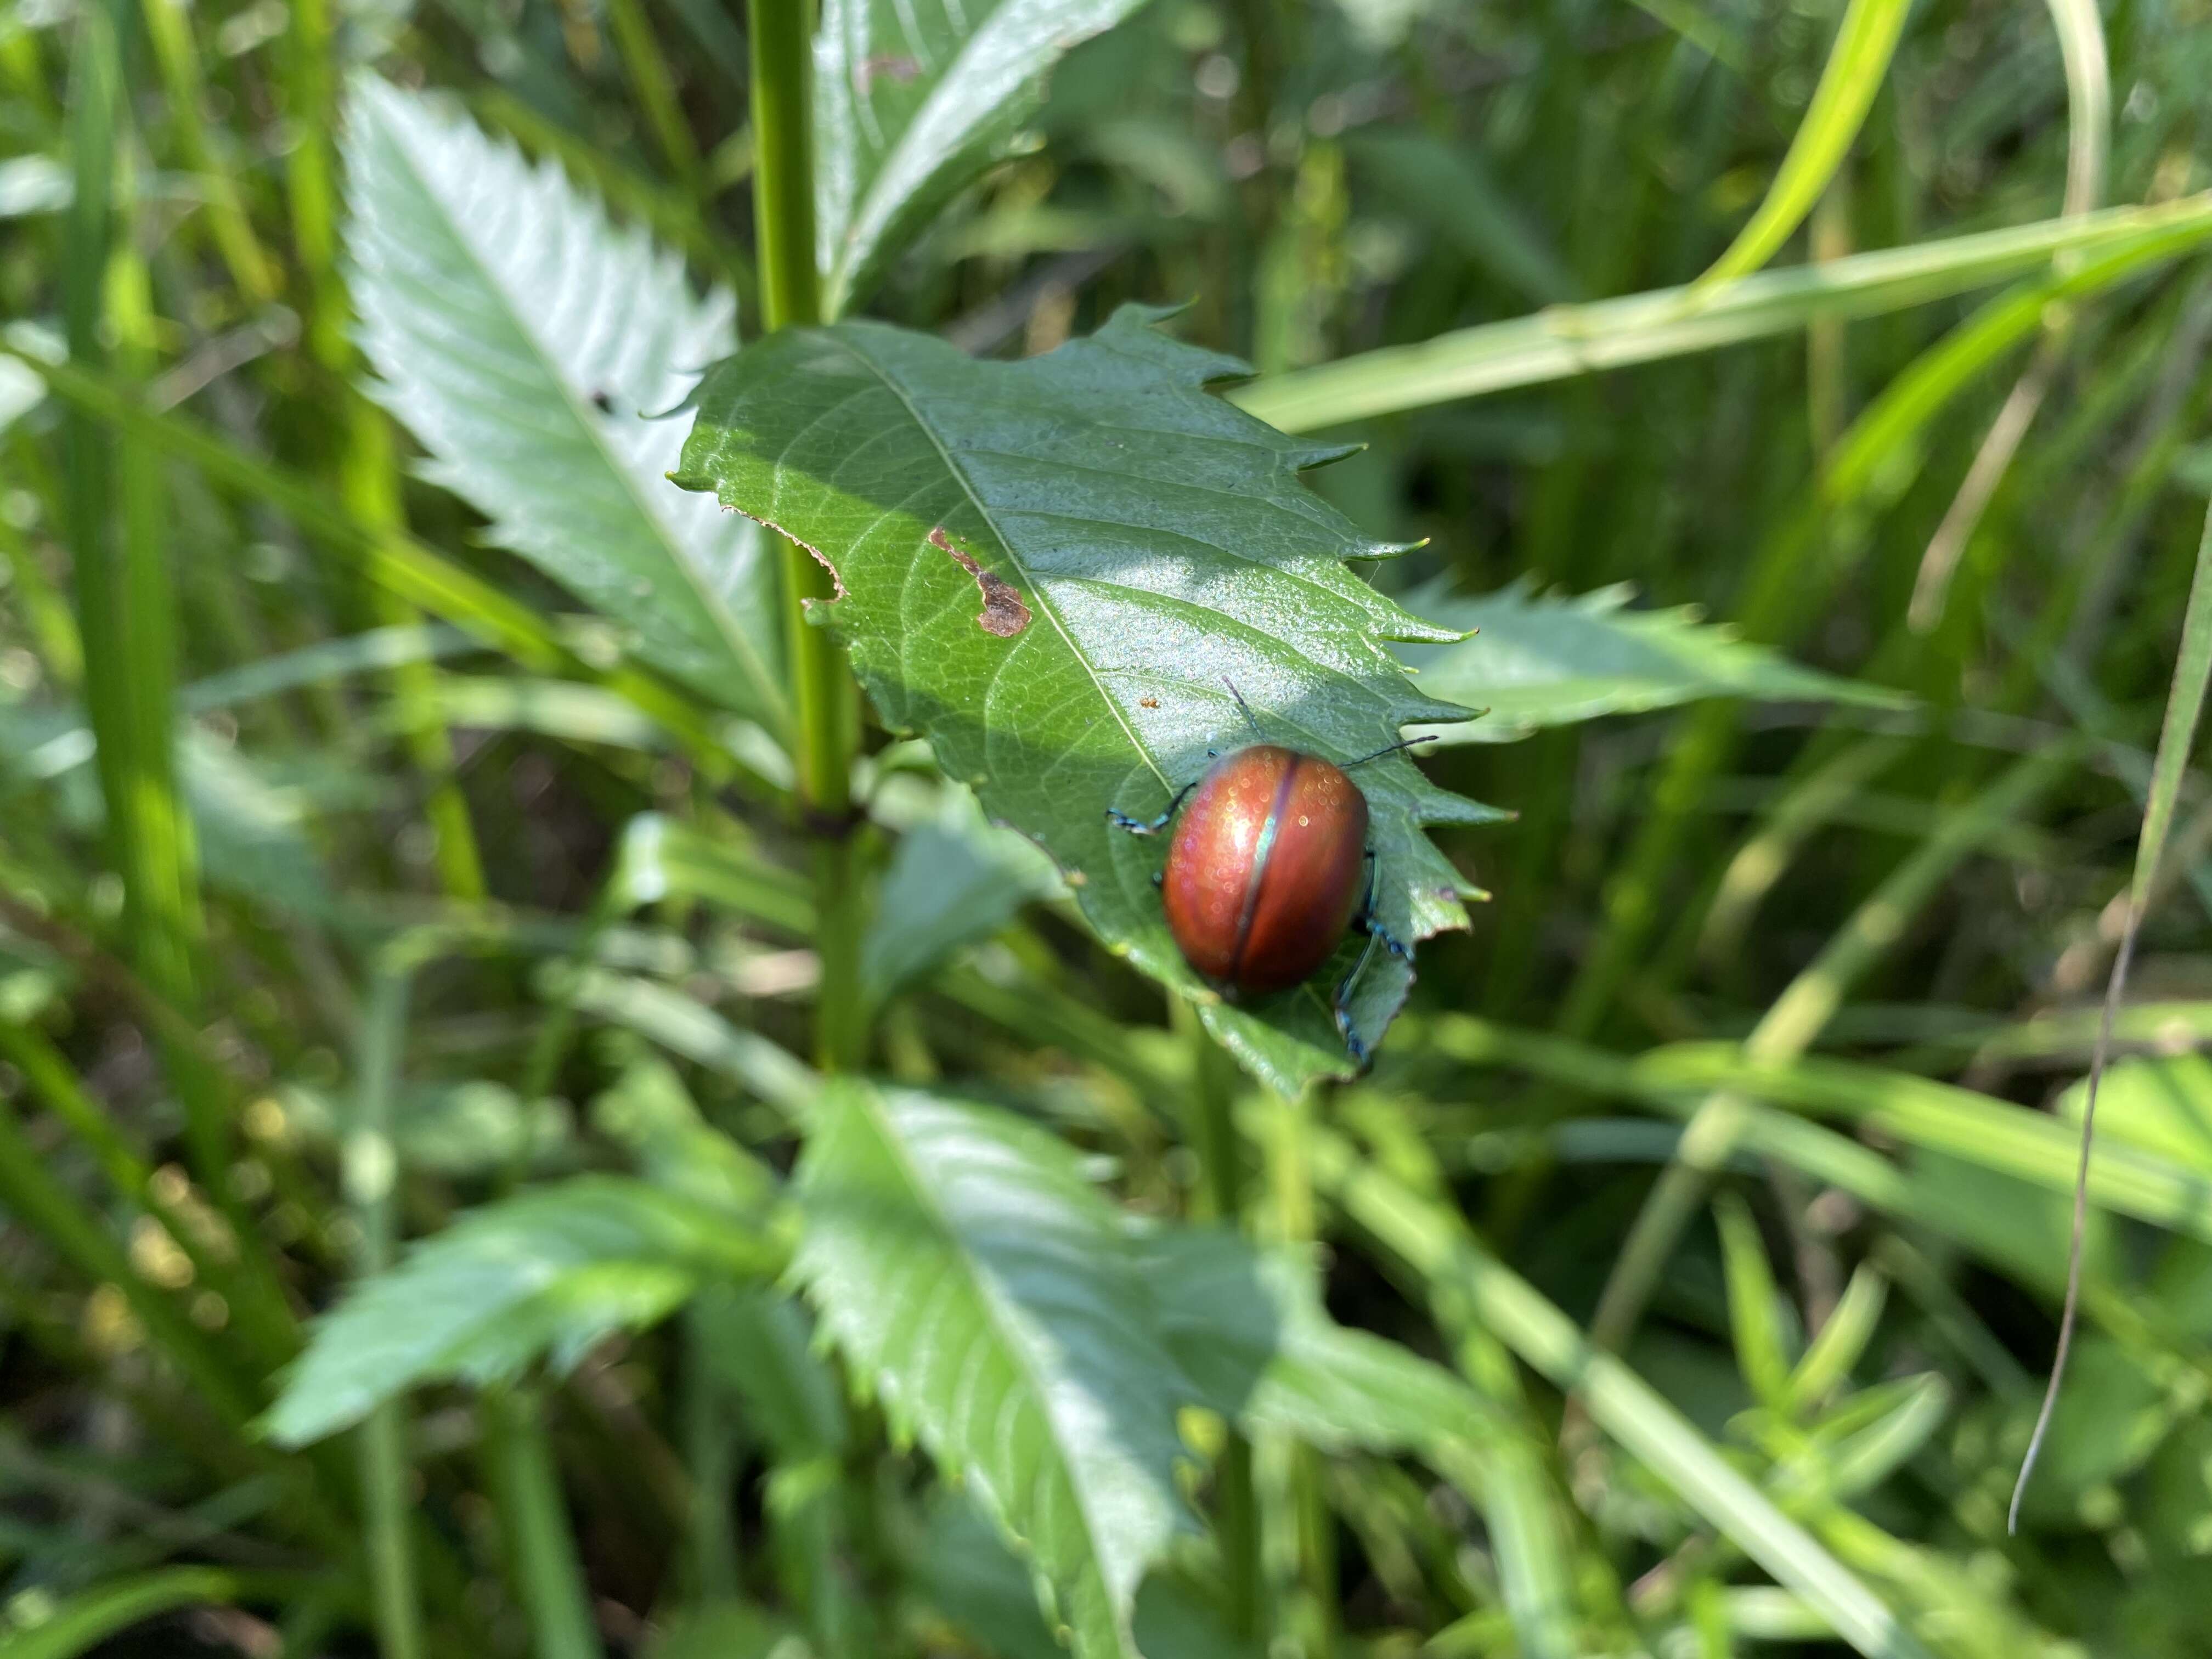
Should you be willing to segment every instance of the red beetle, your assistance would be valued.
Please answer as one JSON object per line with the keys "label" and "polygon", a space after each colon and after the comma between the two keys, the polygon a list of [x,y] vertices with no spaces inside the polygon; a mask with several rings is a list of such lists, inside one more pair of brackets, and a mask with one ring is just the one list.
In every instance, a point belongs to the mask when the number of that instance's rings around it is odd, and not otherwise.
{"label": "red beetle", "polygon": [[1350,1022],[1351,994],[1377,945],[1409,962],[1412,951],[1383,928],[1374,910],[1376,851],[1368,842],[1369,805],[1347,769],[1426,739],[1411,739],[1340,766],[1318,756],[1261,740],[1217,757],[1204,776],[1179,791],[1159,817],[1146,822],[1109,807],[1108,819],[1133,834],[1156,835],[1180,816],[1159,882],[1170,933],[1191,968],[1224,994],[1276,993],[1304,981],[1334,953],[1348,928],[1367,936],[1368,946],[1339,987],[1334,1001],[1337,1024],[1352,1058],[1364,1062],[1368,1050]]}

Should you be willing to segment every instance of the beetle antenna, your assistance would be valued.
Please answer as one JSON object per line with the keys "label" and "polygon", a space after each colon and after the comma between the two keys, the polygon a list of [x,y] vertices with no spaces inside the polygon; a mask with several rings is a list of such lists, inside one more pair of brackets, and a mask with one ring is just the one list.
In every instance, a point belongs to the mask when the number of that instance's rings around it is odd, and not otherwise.
{"label": "beetle antenna", "polygon": [[1251,708],[1234,684],[1224,676],[1223,682],[1239,707],[1255,737],[1265,737]]}
{"label": "beetle antenna", "polygon": [[1428,733],[1393,744],[1360,758],[1346,763],[1340,769],[1347,770],[1352,768],[1423,743],[1437,740],[1437,733]]}

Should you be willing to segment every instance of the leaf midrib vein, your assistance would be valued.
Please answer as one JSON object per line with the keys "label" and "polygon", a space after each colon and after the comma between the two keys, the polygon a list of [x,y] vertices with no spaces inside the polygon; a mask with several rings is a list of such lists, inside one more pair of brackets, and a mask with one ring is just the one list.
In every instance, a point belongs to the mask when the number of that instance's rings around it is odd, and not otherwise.
{"label": "leaf midrib vein", "polygon": [[947,471],[954,478],[1002,550],[1026,578],[1040,610],[1092,684],[1097,696],[1121,730],[1133,751],[1139,756],[1164,787],[1169,787],[1164,769],[1130,723],[1116,700],[1109,695],[1089,655],[1080,647],[1032,570],[1021,557],[989,507],[985,504],[970,479],[896,378],[847,334],[830,335],[871,372],[899,402],[915,427],[929,441]]}
{"label": "leaf midrib vein", "polygon": [[[428,169],[420,163],[406,138],[390,133],[406,171],[431,204],[450,237],[528,346],[542,360],[560,397],[609,471],[613,473],[653,532],[651,539],[662,547],[716,627],[714,631],[734,657],[743,664],[764,709],[781,724],[788,725],[789,714],[779,686],[753,648],[753,642],[731,611],[702,582],[685,551],[641,494],[627,465],[611,450],[596,421],[586,418],[551,351],[538,337],[520,309],[509,302],[505,287],[453,220]],[[612,231],[605,219],[603,204],[597,204],[601,224]],[[514,151],[504,151],[502,160],[518,160]]]}
{"label": "leaf midrib vein", "polygon": [[959,1231],[915,1163],[906,1137],[889,1123],[889,1103],[879,1092],[869,1091],[867,1116],[872,1129],[889,1153],[918,1206],[936,1223],[956,1260],[962,1263],[987,1313],[990,1327],[1030,1392],[1032,1406],[1056,1455],[1060,1476],[1073,1500],[1073,1507],[1085,1537],[1087,1565],[1104,1586],[1107,1581],[1097,1525],[1082,1484],[1074,1478],[1069,1449],[1061,1442],[1060,1424],[1048,1407],[1049,1390],[1034,1370],[1026,1346],[1013,1338],[995,1275],[980,1270]]}

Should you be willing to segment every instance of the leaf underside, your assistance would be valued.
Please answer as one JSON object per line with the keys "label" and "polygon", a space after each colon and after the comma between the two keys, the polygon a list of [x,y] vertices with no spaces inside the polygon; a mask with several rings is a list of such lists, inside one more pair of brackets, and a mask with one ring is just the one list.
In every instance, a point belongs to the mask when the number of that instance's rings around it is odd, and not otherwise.
{"label": "leaf underside", "polygon": [[1046,1131],[1003,1112],[915,1091],[842,1082],[819,1100],[796,1182],[805,1224],[793,1267],[857,1374],[881,1395],[896,1428],[916,1435],[940,1465],[964,1480],[1005,1532],[1024,1549],[1080,1659],[1134,1659],[1134,1598],[1145,1572],[1187,1521],[1175,1493],[1176,1368],[1157,1336],[1145,1287],[1117,1213],[1083,1178],[1077,1152]]}
{"label": "leaf underside", "polygon": [[[1152,325],[1163,313],[1128,306],[1094,335],[1022,363],[975,362],[937,339],[866,322],[781,332],[717,366],[706,380],[677,483],[705,490],[811,548],[837,575],[841,596],[817,611],[850,647],[853,665],[889,725],[927,733],[947,773],[973,785],[988,811],[1050,851],[1103,941],[1200,1005],[1209,1028],[1254,1072],[1285,1091],[1352,1069],[1330,1008],[1336,981],[1358,952],[1355,939],[1305,987],[1237,1006],[1221,1002],[1185,965],[1165,928],[1154,883],[1164,846],[1111,829],[1107,807],[1149,817],[1207,765],[1207,751],[1263,738],[1344,762],[1374,753],[1413,722],[1464,718],[1465,709],[1415,694],[1387,642],[1457,638],[1417,620],[1347,570],[1345,561],[1390,556],[1304,486],[1297,473],[1344,453],[1285,438],[1206,390],[1243,365],[1175,342]],[[1496,811],[1436,789],[1401,755],[1362,768],[1379,869],[1378,914],[1396,938],[1413,941],[1466,923],[1461,878],[1422,832],[1425,823],[1495,819]],[[1412,977],[1406,965],[1381,957],[1360,981],[1353,1023],[1371,1044],[1395,1015]]]}
{"label": "leaf underside", "polygon": [[354,82],[346,114],[350,293],[362,316],[362,348],[380,377],[367,388],[423,443],[428,476],[486,514],[491,540],[520,555],[635,636],[636,653],[709,699],[781,732],[787,722],[780,649],[764,539],[750,525],[711,513],[665,485],[682,423],[660,417],[682,402],[701,368],[734,346],[734,304],[725,291],[694,297],[678,256],[657,249],[641,230],[619,228],[551,162],[535,167],[441,103],[363,74]]}

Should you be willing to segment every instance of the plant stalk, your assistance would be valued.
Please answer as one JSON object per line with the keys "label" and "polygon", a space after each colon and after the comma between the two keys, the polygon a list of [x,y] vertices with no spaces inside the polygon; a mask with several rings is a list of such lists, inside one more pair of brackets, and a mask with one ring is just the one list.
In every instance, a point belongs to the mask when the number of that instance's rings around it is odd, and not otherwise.
{"label": "plant stalk", "polygon": [[[1265,1516],[1278,1534],[1271,1541],[1262,1530],[1261,1561],[1278,1560],[1292,1579],[1285,1586],[1278,1572],[1276,1624],[1312,1659],[1336,1653],[1343,1623],[1339,1595],[1335,1518],[1322,1484],[1321,1461],[1314,1448],[1271,1431],[1260,1446],[1261,1475],[1268,1504]],[[1310,1248],[1320,1236],[1310,1142],[1315,1126],[1313,1094],[1310,1091],[1274,1115],[1265,1146],[1268,1193],[1267,1228],[1280,1243]]]}
{"label": "plant stalk", "polygon": [[[1199,1194],[1206,1212],[1223,1226],[1241,1229],[1244,1204],[1240,1148],[1233,1116],[1233,1097],[1238,1078],[1236,1065],[1211,1037],[1191,1005],[1178,996],[1171,1001],[1171,1017],[1188,1047],[1195,1138],[1203,1181]],[[1223,1560],[1227,1620],[1234,1634],[1255,1640],[1261,1635],[1263,1608],[1261,1520],[1251,1442],[1231,1425],[1213,1471],[1216,1530]]]}
{"label": "plant stalk", "polygon": [[[356,1269],[364,1279],[390,1267],[395,1250],[394,1199],[398,1174],[392,1117],[407,1018],[411,975],[405,969],[383,964],[372,979],[360,1032],[356,1118],[343,1148],[343,1182],[360,1236]],[[375,1627],[382,1659],[422,1659],[424,1637],[410,1533],[411,1503],[406,1449],[407,1424],[404,1400],[393,1398],[377,1406],[359,1429],[356,1442],[362,1490],[364,1540]]]}
{"label": "plant stalk", "polygon": [[[307,301],[306,340],[312,355],[334,382],[333,458],[341,505],[355,525],[377,536],[404,535],[406,527],[398,461],[388,417],[355,386],[360,364],[347,328],[349,306],[339,268],[338,197],[329,139],[337,114],[331,15],[327,0],[293,0],[288,64],[301,138],[287,159],[287,189]],[[439,670],[429,661],[397,665],[390,681],[404,719],[405,747],[423,780],[424,812],[434,840],[434,859],[441,884],[450,897],[469,903],[486,897],[483,867],[466,800],[453,777],[454,757],[448,732],[435,706]],[[417,624],[422,619],[412,604],[386,590],[362,594],[368,617],[386,626]]]}
{"label": "plant stalk", "polygon": [[[86,703],[96,741],[95,764],[106,810],[109,847],[125,892],[125,927],[132,964],[157,995],[188,1016],[195,1005],[196,954],[201,930],[193,825],[177,790],[174,750],[175,611],[162,530],[161,482],[149,450],[103,429],[89,414],[74,412],[64,427],[64,521],[70,538]],[[118,0],[105,0],[83,10],[73,62],[68,143],[75,163],[74,195],[64,243],[64,317],[70,362],[101,369],[112,352],[125,379],[142,378],[152,367],[154,328],[147,272],[118,210],[132,194],[121,167],[126,114],[122,44],[133,10]],[[228,1121],[164,1045],[164,1055],[185,1108],[185,1135],[195,1176],[220,1199],[228,1167]]]}
{"label": "plant stalk", "polygon": [[[827,566],[787,539],[782,546],[784,624],[798,738],[796,764],[800,821],[813,840],[813,872],[821,908],[816,939],[822,974],[817,1005],[816,1057],[824,1071],[851,1070],[863,1061],[867,1032],[860,987],[860,946],[864,919],[849,775],[860,728],[857,690],[841,647],[809,618],[809,607],[834,599],[836,581]],[[753,120],[757,147],[754,200],[764,330],[817,325],[823,319],[820,279],[816,260],[811,103],[811,10],[808,0],[763,0],[749,9]]]}
{"label": "plant stalk", "polygon": [[499,1389],[485,1394],[478,1407],[493,1466],[491,1473],[517,1591],[525,1605],[537,1659],[603,1659],[603,1651],[593,1622],[580,1564],[549,1438],[537,1398],[526,1391]]}

